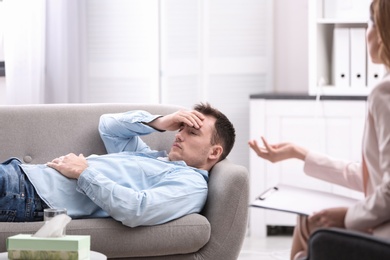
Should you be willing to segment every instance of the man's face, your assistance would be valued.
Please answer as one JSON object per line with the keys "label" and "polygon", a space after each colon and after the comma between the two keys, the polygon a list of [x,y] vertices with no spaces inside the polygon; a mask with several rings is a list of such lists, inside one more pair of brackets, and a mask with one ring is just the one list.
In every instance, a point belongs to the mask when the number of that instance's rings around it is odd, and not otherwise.
{"label": "man's face", "polygon": [[177,134],[168,156],[171,161],[177,161],[181,160],[185,161],[187,165],[200,169],[207,169],[206,163],[213,147],[210,142],[212,134],[214,130],[214,126],[216,119],[210,116],[205,116],[202,127],[198,129],[184,125],[180,128]]}

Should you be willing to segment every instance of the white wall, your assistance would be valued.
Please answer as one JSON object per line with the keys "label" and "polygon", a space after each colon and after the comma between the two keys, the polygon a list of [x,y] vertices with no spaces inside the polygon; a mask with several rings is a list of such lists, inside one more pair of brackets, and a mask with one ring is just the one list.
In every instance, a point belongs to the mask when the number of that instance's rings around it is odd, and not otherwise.
{"label": "white wall", "polygon": [[307,93],[308,89],[308,0],[274,0],[274,6],[275,13],[274,18],[274,48],[274,90],[277,92],[303,92]]}
{"label": "white wall", "polygon": [[0,105],[4,105],[5,103],[5,94],[6,96],[5,89],[5,77],[0,77]]}

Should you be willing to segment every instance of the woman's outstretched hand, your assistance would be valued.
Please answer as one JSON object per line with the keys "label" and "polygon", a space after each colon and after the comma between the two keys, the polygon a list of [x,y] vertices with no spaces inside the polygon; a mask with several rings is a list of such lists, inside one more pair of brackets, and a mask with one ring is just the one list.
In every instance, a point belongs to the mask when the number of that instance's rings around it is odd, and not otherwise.
{"label": "woman's outstretched hand", "polygon": [[292,143],[287,143],[269,144],[265,138],[261,137],[264,146],[259,146],[256,140],[250,140],[248,143],[251,148],[255,151],[258,156],[273,163],[281,161],[288,159],[296,158],[301,160],[305,159],[307,152],[305,148],[298,146]]}

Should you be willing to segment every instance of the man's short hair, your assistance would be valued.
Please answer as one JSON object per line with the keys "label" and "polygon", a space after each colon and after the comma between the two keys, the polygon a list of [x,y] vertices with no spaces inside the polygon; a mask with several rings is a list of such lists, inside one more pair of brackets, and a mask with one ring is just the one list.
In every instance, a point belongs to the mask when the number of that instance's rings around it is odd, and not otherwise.
{"label": "man's short hair", "polygon": [[223,152],[220,157],[218,161],[225,159],[232,149],[235,141],[235,130],[233,125],[227,117],[221,112],[217,109],[212,107],[209,103],[199,103],[194,106],[194,110],[195,110],[207,116],[213,116],[216,120],[214,127],[214,131],[210,141],[212,145],[219,144],[223,147]]}

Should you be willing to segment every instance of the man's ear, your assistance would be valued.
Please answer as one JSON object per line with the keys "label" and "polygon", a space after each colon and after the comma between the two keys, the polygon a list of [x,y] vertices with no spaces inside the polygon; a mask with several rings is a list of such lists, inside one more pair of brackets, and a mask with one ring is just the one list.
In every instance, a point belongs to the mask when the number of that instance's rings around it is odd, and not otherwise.
{"label": "man's ear", "polygon": [[222,154],[223,152],[223,147],[220,145],[214,145],[211,149],[211,151],[209,155],[209,159],[214,160],[218,160]]}

